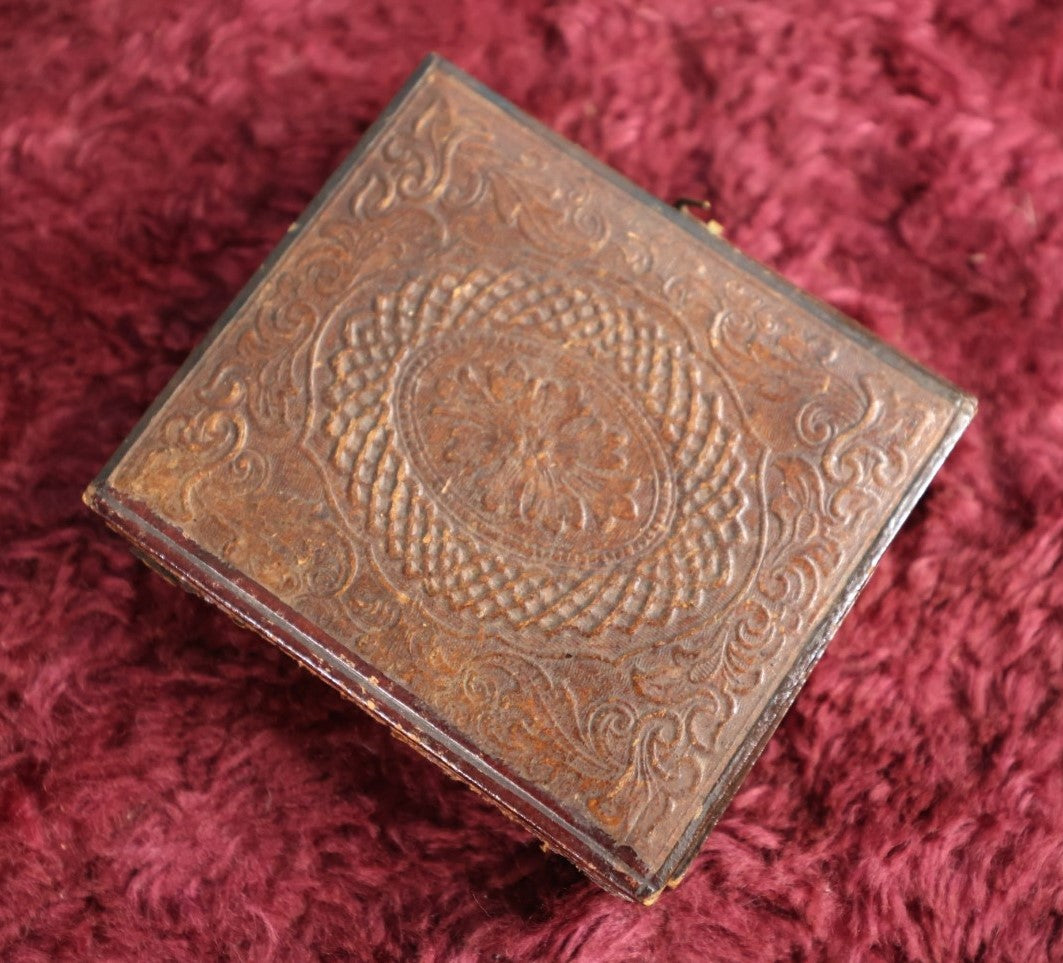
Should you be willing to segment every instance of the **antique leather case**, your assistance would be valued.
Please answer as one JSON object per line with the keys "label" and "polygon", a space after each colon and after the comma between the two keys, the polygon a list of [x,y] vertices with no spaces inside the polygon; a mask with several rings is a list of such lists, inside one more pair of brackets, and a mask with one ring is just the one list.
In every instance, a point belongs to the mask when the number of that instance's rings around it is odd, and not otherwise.
{"label": "antique leather case", "polygon": [[153,563],[277,644],[452,773],[470,783],[614,893],[648,902],[683,872],[795,695],[884,548],[974,412],[974,401],[710,235],[700,224],[648,196],[439,59],[429,58],[269,258],[86,493],[86,500]]}

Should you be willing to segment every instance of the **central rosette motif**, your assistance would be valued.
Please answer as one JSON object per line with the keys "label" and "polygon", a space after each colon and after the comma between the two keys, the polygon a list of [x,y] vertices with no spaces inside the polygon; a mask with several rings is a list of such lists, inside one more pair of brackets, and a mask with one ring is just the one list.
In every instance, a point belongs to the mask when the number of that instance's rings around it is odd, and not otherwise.
{"label": "central rosette motif", "polygon": [[443,442],[442,461],[460,477],[481,485],[480,507],[503,518],[514,518],[555,535],[594,528],[604,533],[639,516],[635,496],[640,481],[625,476],[631,459],[631,435],[625,430],[608,427],[587,399],[584,387],[530,374],[525,363],[514,359],[501,365],[488,361],[479,369],[466,364],[437,382],[439,401],[431,405],[426,417],[438,425]]}
{"label": "central rosette motif", "polygon": [[639,413],[614,381],[590,364],[541,339],[484,334],[455,336],[425,345],[408,360],[399,383],[397,411],[400,430],[421,477],[448,509],[480,534],[524,554],[577,564],[621,554],[658,538],[668,510],[667,469],[663,452]]}

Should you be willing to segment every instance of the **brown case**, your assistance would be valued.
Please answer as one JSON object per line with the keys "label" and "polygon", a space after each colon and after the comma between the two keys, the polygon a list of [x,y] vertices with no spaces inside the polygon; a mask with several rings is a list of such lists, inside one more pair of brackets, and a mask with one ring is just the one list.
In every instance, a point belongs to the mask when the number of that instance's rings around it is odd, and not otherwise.
{"label": "brown case", "polygon": [[476,788],[613,893],[649,903],[679,879],[791,702],[886,546],[974,412],[974,401],[545,129],[440,58],[424,63],[156,401],[86,494],[86,501],[154,564],[290,653],[429,757]]}

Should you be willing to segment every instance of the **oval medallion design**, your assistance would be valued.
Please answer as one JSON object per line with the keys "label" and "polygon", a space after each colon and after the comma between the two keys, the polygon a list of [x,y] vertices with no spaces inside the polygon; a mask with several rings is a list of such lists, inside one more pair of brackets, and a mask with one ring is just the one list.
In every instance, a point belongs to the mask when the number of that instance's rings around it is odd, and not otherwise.
{"label": "oval medallion design", "polygon": [[462,273],[378,278],[372,299],[356,291],[333,309],[309,356],[311,403],[303,444],[321,471],[331,499],[366,558],[362,572],[398,588],[448,632],[495,633],[517,649],[566,654],[588,645],[611,658],[639,650],[654,638],[703,625],[706,612],[723,613],[742,590],[763,548],[764,505],[757,499],[760,456],[722,382],[700,362],[678,319],[663,305],[632,289],[549,272],[478,265]]}
{"label": "oval medallion design", "polygon": [[500,333],[457,333],[428,342],[410,352],[401,368],[395,394],[396,424],[414,469],[439,505],[477,534],[519,555],[569,565],[589,565],[648,549],[665,534],[674,508],[674,486],[666,456],[650,425],[623,388],[594,364],[546,340]]}

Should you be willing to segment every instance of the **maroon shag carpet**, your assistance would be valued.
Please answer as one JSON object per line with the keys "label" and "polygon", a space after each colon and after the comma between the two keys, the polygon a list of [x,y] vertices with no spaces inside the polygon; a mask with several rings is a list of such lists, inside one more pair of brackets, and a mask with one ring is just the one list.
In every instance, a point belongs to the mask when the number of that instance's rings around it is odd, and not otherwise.
{"label": "maroon shag carpet", "polygon": [[[716,0],[712,3],[468,2],[221,0],[14,2],[0,3],[0,959],[21,960],[1038,960],[1063,958],[1063,62],[1063,9],[1033,0]],[[435,48],[659,197],[709,196],[734,242],[981,397],[980,414],[898,540],[683,885],[649,910],[606,896],[469,791],[452,782],[271,647],[149,572],[80,504],[80,490],[427,50]]]}

